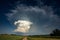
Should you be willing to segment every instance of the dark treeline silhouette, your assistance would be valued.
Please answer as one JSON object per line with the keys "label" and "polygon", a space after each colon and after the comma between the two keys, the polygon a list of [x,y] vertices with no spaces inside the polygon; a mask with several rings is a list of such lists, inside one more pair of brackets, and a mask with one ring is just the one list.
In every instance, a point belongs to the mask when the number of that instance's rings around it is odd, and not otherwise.
{"label": "dark treeline silhouette", "polygon": [[0,35],[4,36],[4,35],[8,36],[12,35],[10,36],[16,36],[16,34],[0,34]]}
{"label": "dark treeline silhouette", "polygon": [[52,31],[53,32],[49,34],[52,36],[60,36],[60,30],[58,29],[56,29]]}

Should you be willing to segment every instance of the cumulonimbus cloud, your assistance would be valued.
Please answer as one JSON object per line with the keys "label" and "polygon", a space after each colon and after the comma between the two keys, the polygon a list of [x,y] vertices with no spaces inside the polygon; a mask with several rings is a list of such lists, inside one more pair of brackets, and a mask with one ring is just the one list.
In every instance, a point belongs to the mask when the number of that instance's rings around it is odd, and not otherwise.
{"label": "cumulonimbus cloud", "polygon": [[17,20],[19,21],[15,21],[14,24],[15,25],[17,26],[17,29],[14,30],[14,32],[18,32],[27,33],[29,30],[31,26],[29,26],[33,23],[32,22],[24,20]]}
{"label": "cumulonimbus cloud", "polygon": [[[8,20],[12,23],[16,23],[14,24],[19,25],[21,26],[20,23],[22,23],[18,21],[20,20],[24,20],[28,21],[26,20],[34,22],[33,23],[33,28],[31,28],[32,31],[31,32],[39,32],[41,28],[45,30],[42,31],[46,31],[48,33],[50,32],[58,26],[59,26],[58,22],[60,22],[59,20],[60,20],[57,15],[55,15],[53,10],[51,6],[47,6],[47,5],[40,7],[36,6],[32,7],[34,6],[24,6],[23,4],[19,5],[21,4],[17,5],[15,9],[11,10],[12,13],[7,13],[6,15],[8,16]],[[20,30],[21,33],[22,32],[27,32],[25,31],[21,31],[20,29],[22,28],[19,29],[19,26],[15,31],[19,31]],[[17,24],[17,22],[18,22],[18,23]],[[46,30],[46,29],[47,29],[48,30]],[[38,34],[39,33],[37,33],[37,34]]]}

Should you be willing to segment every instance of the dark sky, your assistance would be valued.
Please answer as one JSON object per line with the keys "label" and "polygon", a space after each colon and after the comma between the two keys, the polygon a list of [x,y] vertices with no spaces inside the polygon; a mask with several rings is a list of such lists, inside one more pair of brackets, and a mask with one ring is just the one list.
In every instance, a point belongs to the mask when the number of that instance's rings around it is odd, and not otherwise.
{"label": "dark sky", "polygon": [[[4,34],[8,33],[6,34],[10,33],[8,34],[16,33],[12,31],[17,28],[15,26],[13,23],[14,21],[22,19],[25,20],[29,20],[33,22],[32,28],[31,29],[28,34],[48,34],[52,32],[52,30],[57,29],[55,28],[60,29],[60,0],[0,0],[0,34]],[[28,11],[25,11],[26,10]],[[12,15],[12,16],[11,17],[11,15]]]}

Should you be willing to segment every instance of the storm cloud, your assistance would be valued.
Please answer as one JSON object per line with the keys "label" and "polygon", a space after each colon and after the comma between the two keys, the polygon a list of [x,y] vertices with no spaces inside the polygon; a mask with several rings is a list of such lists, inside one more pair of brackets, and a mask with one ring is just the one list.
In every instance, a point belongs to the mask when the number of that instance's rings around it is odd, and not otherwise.
{"label": "storm cloud", "polygon": [[[6,15],[8,17],[8,19],[10,21],[10,23],[12,23],[13,24],[15,21],[17,21],[17,20],[27,20],[27,21],[31,21],[33,24],[30,30],[30,29],[28,34],[33,34],[34,33],[34,34],[46,34],[47,33],[47,34],[49,33],[56,28],[60,26],[59,24],[60,24],[60,21],[59,20],[60,20],[60,18],[56,14],[54,14],[54,12],[51,6],[47,6],[48,5],[40,6],[39,8],[38,6],[27,6],[23,4],[18,4],[18,5],[16,5],[15,9],[10,10],[11,11],[11,13],[8,13]],[[41,2],[42,3],[42,2]],[[43,4],[42,5],[43,5]]]}

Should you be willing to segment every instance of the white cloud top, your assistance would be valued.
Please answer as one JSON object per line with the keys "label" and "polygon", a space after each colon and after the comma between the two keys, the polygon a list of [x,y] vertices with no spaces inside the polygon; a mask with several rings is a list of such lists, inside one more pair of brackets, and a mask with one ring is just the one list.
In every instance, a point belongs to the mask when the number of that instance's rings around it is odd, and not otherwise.
{"label": "white cloud top", "polygon": [[25,33],[29,31],[30,27],[30,26],[32,23],[33,22],[22,20],[17,20],[19,21],[15,21],[14,23],[17,27],[18,28],[13,31],[17,32],[21,32]]}

